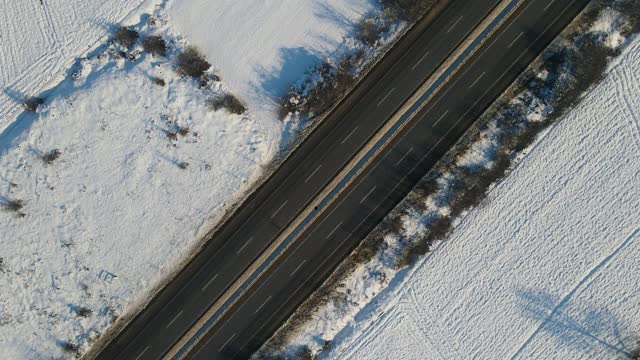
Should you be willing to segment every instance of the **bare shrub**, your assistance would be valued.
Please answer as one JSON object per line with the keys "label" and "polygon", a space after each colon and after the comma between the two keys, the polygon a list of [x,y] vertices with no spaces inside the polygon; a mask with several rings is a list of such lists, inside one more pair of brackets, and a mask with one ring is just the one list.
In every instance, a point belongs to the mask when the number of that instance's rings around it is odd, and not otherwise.
{"label": "bare shrub", "polygon": [[185,51],[179,54],[177,58],[177,65],[179,70],[182,74],[194,77],[201,77],[211,66],[211,64],[207,62],[202,54],[194,47],[188,47]]}
{"label": "bare shrub", "polygon": [[91,309],[84,307],[78,307],[75,311],[77,315],[81,317],[86,318],[92,315],[93,311]]}
{"label": "bare shrub", "polygon": [[8,199],[4,198],[0,200],[0,206],[2,206],[5,210],[14,212],[19,213],[22,208],[23,208],[25,204],[23,200],[17,199]]}
{"label": "bare shrub", "polygon": [[152,80],[155,84],[163,87],[167,84],[166,83],[164,79],[159,77],[153,77]]}
{"label": "bare shrub", "polygon": [[384,27],[378,24],[374,18],[362,18],[356,25],[356,36],[359,40],[363,42],[369,46],[373,46],[380,38],[385,29]]}
{"label": "bare shrub", "polygon": [[396,267],[399,268],[405,267],[412,264],[425,254],[430,251],[434,242],[438,240],[444,240],[451,230],[451,218],[448,216],[437,217],[428,227],[428,231],[424,235],[424,236],[411,245],[406,247],[402,255],[398,259],[396,263]]}
{"label": "bare shrub", "polygon": [[137,31],[127,27],[121,27],[116,30],[115,35],[115,41],[124,47],[128,49],[132,48],[135,44],[139,36]]}
{"label": "bare shrub", "polygon": [[61,154],[61,153],[58,149],[54,149],[50,151],[41,155],[40,157],[43,162],[47,165],[51,165],[54,161],[58,159]]}
{"label": "bare shrub", "polygon": [[79,347],[71,342],[69,341],[65,341],[60,344],[60,346],[63,351],[76,355],[80,354],[79,353]]}
{"label": "bare shrub", "polygon": [[148,52],[152,54],[153,56],[157,55],[165,57],[167,49],[165,40],[159,36],[149,36],[144,39],[143,44],[143,49]]}
{"label": "bare shrub", "polygon": [[26,110],[31,112],[35,112],[38,108],[40,105],[44,104],[45,100],[43,98],[37,97],[32,97],[24,101],[23,105]]}
{"label": "bare shrub", "polygon": [[215,111],[219,110],[223,108],[231,113],[239,115],[245,113],[247,109],[243,102],[241,101],[235,96],[232,94],[228,93],[221,96],[209,99],[208,104],[211,110]]}
{"label": "bare shrub", "polygon": [[171,141],[177,141],[177,132],[170,130],[163,130],[163,131],[168,139]]}
{"label": "bare shrub", "polygon": [[178,127],[177,134],[184,137],[190,133],[190,129],[187,127]]}
{"label": "bare shrub", "polygon": [[435,0],[379,0],[388,18],[393,21],[396,19],[407,21],[414,21],[422,17],[425,13],[433,4]]}

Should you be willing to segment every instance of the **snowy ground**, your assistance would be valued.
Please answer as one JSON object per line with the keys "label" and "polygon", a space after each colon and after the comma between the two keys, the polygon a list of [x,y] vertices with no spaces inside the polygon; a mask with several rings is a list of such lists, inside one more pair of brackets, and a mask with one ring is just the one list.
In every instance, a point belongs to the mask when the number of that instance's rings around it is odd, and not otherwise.
{"label": "snowy ground", "polygon": [[[342,43],[348,20],[368,10],[369,1],[336,0],[324,4],[311,0],[267,5],[260,1],[189,2],[167,1],[43,1],[3,2],[0,31],[0,225],[0,357],[4,359],[33,359],[65,356],[61,347],[66,341],[84,350],[120,316],[131,314],[191,253],[202,234],[216,224],[230,203],[238,200],[276,154],[283,139],[283,126],[268,109],[268,95],[302,76],[306,67]],[[157,33],[169,41],[170,54],[166,59],[143,53],[133,61],[120,59],[118,47],[106,46],[107,37],[120,23],[136,26],[143,36]],[[196,81],[179,76],[174,70],[175,54],[189,43],[201,47],[223,80],[201,87]],[[208,98],[230,91],[249,102],[249,113],[233,116],[224,110],[212,111],[205,104]],[[40,95],[45,88],[46,103],[35,113],[23,112],[21,103],[26,95]],[[55,149],[62,155],[48,165],[41,157]],[[12,200],[22,200],[25,205],[16,212],[6,206]],[[195,28],[189,17],[215,14],[215,18],[199,17]],[[164,78],[166,86],[154,85],[152,77]],[[183,135],[166,135],[181,128],[189,131]],[[153,26],[148,15],[158,19]]]}
{"label": "snowy ground", "polygon": [[589,94],[579,107],[567,114],[519,163],[518,167],[489,194],[489,201],[462,220],[450,238],[414,267],[403,273],[338,333],[330,351],[321,357],[331,359],[355,358],[359,359],[516,358],[624,358],[625,346],[631,348],[640,337],[640,275],[640,222],[640,114],[640,38],[636,38],[611,66],[607,79]]}
{"label": "snowy ground", "polygon": [[1,0],[0,5],[0,108],[0,131],[13,122],[22,110],[20,104],[24,95],[33,96],[57,84],[66,74],[75,57],[100,44],[108,33],[119,23],[135,16],[149,4],[151,0],[65,0],[23,1]]}

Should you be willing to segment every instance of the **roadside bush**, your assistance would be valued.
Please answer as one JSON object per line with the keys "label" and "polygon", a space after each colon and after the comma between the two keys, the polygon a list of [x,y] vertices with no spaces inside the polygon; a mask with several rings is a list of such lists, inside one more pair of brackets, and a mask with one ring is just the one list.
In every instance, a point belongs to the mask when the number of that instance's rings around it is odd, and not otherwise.
{"label": "roadside bush", "polygon": [[394,21],[398,19],[406,21],[415,21],[425,14],[425,13],[433,4],[435,0],[379,0],[386,15],[390,20]]}
{"label": "roadside bush", "polygon": [[159,77],[153,77],[152,81],[157,85],[164,87],[166,84],[165,80]]}
{"label": "roadside bush", "polygon": [[153,56],[157,55],[165,57],[167,48],[165,40],[159,36],[150,36],[145,38],[143,42],[143,49],[148,52],[152,54]]}
{"label": "roadside bush", "polygon": [[634,0],[623,0],[613,4],[616,8],[617,6],[617,10],[624,14],[628,19],[630,27],[629,31],[632,33],[640,32],[640,1]]}
{"label": "roadside bush", "polygon": [[139,36],[138,32],[134,30],[127,27],[121,27],[116,30],[115,35],[115,41],[124,47],[128,49],[132,48],[135,44]]}
{"label": "roadside bush", "polygon": [[2,199],[0,203],[1,206],[6,210],[14,212],[19,213],[20,211],[24,206],[24,201],[19,199]]}
{"label": "roadside bush", "polygon": [[207,62],[202,54],[194,47],[188,47],[185,51],[179,54],[177,60],[177,65],[179,70],[182,74],[187,75],[193,77],[201,77],[211,66],[211,64]]}
{"label": "roadside bush", "polygon": [[376,20],[373,18],[364,18],[358,22],[356,26],[356,34],[357,38],[369,46],[373,46],[380,38],[385,29],[384,27],[376,23]]}
{"label": "roadside bush", "polygon": [[53,163],[56,159],[58,159],[61,154],[61,153],[58,149],[54,149],[46,153],[41,155],[40,157],[43,162],[47,165],[49,165]]}
{"label": "roadside bush", "polygon": [[235,96],[232,94],[228,93],[221,96],[209,99],[209,108],[214,111],[224,108],[231,113],[240,115],[247,111],[247,109],[243,102],[241,101]]}
{"label": "roadside bush", "polygon": [[45,99],[38,97],[32,97],[24,101],[23,105],[26,110],[31,112],[35,112],[39,107],[40,105],[44,104],[45,100]]}

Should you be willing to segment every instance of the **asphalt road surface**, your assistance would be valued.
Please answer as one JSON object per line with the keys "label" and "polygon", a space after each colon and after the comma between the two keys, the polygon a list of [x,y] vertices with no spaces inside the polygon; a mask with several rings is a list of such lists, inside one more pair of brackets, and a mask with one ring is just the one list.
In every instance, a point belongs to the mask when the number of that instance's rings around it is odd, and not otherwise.
{"label": "asphalt road surface", "polygon": [[[258,256],[300,213],[369,140],[400,106],[433,72],[494,7],[499,0],[472,1],[452,0],[435,20],[406,36],[349,97],[325,120],[260,189],[255,192],[228,222],[215,233],[202,251],[100,355],[99,359],[159,359],[183,335]],[[261,344],[295,308],[402,198],[489,104],[585,4],[587,0],[538,1],[530,0],[483,48],[474,58],[405,129],[402,133],[301,237],[263,278],[241,298],[192,353],[200,358],[245,358]]]}
{"label": "asphalt road surface", "polygon": [[[589,0],[527,0],[463,67],[422,111],[345,191],[343,195],[324,212],[277,261],[275,265],[217,322],[189,354],[188,358],[201,359],[247,359],[279,326],[312,291],[317,288],[346,255],[355,247],[414,186],[473,122],[586,5]],[[388,90],[377,92],[377,97],[369,104],[372,112],[402,97]],[[396,82],[389,86],[400,86],[412,76],[412,67],[420,62],[421,57],[414,55]],[[324,166],[324,161],[314,163],[315,167]],[[282,203],[289,198],[281,198]],[[298,179],[306,180],[304,175]]]}

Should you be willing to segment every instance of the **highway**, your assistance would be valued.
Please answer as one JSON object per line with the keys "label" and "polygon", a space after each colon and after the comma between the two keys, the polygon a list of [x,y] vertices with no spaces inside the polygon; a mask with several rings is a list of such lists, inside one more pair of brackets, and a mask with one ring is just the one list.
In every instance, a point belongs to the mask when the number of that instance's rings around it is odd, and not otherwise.
{"label": "highway", "polygon": [[[128,325],[126,329],[99,354],[98,359],[158,359],[178,340],[227,288],[258,256],[322,189],[379,129],[405,100],[450,54],[499,1],[485,0],[467,4],[465,0],[444,1],[444,9],[434,20],[424,21],[422,27],[406,35],[358,87],[287,159],[265,184],[257,190],[219,230],[213,234],[207,244],[180,274]],[[391,89],[395,89],[380,106],[375,106]]]}
{"label": "highway", "polygon": [[[527,0],[509,20],[435,97],[343,193],[338,201],[332,203],[260,279],[214,326],[189,356],[208,359],[245,358],[261,344],[295,308],[407,193],[413,186],[499,94],[558,33],[588,1],[584,0],[543,1]],[[229,287],[280,234],[380,129],[397,110],[440,65],[497,4],[498,0],[472,1],[452,0],[437,17],[403,39],[356,89],[309,137],[210,239],[202,250],[190,263],[117,338],[100,353],[98,359],[159,359],[176,343]]]}
{"label": "highway", "polygon": [[[545,0],[527,0],[514,12],[503,26],[480,49],[430,102],[421,112],[349,186],[341,197],[320,216],[259,280],[257,284],[248,290],[209,331],[186,358],[199,359],[244,359],[257,349],[295,309],[329,274],[339,263],[413,187],[476,119],[508,86],[589,1],[583,0],[549,1]],[[382,91],[377,100],[390,101]],[[412,57],[415,65],[421,57]],[[411,66],[404,69],[410,75]]]}

